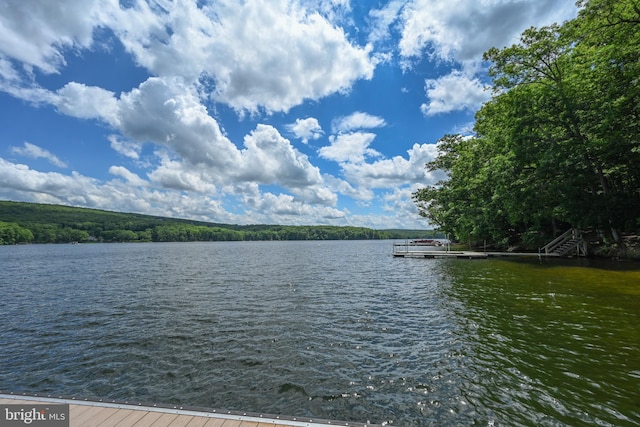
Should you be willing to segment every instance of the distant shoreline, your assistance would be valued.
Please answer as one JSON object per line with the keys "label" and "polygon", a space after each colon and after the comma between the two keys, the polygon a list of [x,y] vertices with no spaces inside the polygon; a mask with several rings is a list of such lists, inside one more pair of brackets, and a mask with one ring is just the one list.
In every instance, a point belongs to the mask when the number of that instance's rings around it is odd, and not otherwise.
{"label": "distant shoreline", "polygon": [[0,201],[0,244],[42,243],[140,242],[242,241],[299,240],[373,240],[398,239],[437,238],[440,234],[431,230],[400,230],[396,229],[380,230],[362,227],[325,225],[281,225],[261,224],[243,225],[214,223],[185,219],[180,219],[130,213],[123,213],[85,208],[21,202]]}

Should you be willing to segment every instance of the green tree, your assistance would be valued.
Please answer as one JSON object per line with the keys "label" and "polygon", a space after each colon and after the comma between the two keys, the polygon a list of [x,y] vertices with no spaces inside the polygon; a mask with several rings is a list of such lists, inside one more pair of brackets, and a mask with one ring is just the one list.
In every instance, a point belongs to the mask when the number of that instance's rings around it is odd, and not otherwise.
{"label": "green tree", "polygon": [[609,229],[612,239],[619,241],[619,230],[636,230],[640,224],[640,79],[640,3],[636,0],[594,0],[579,2],[583,7],[578,18],[565,24],[525,30],[518,44],[502,49],[494,48],[485,53],[484,59],[491,62],[490,74],[493,80],[494,97],[477,112],[474,139],[464,139],[459,136],[447,136],[440,141],[438,158],[426,166],[431,170],[443,169],[450,177],[439,185],[421,190],[413,194],[422,214],[446,231],[463,240],[489,239],[502,245],[518,240],[534,242],[536,238],[568,226]]}
{"label": "green tree", "polygon": [[29,229],[24,228],[19,225],[15,223],[11,223],[5,222],[0,221],[0,245],[16,244],[21,243],[30,243],[33,241],[34,237],[32,233]]}

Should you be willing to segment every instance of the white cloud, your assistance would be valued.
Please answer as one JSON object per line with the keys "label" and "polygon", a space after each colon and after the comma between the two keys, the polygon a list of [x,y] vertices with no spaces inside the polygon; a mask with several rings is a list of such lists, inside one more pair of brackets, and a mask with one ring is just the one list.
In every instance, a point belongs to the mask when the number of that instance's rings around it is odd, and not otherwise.
{"label": "white cloud", "polygon": [[67,167],[66,163],[61,160],[56,156],[47,150],[35,145],[25,141],[23,147],[12,147],[11,151],[16,154],[35,159],[39,158],[43,158],[49,161],[49,163],[61,168],[65,168]]}
{"label": "white cloud", "polygon": [[[64,111],[78,116],[83,110],[88,117],[94,117],[109,121],[121,131],[127,141],[113,135],[109,137],[113,149],[130,158],[139,159],[142,143],[149,142],[163,146],[180,156],[180,160],[169,160],[168,156],[160,155],[161,165],[149,175],[153,181],[167,188],[202,192],[215,190],[215,186],[233,182],[254,181],[266,185],[277,184],[293,189],[311,199],[311,192],[303,190],[306,186],[316,188],[314,198],[323,200],[327,203],[335,203],[335,195],[331,196],[321,189],[322,181],[319,169],[311,164],[307,156],[297,150],[271,126],[261,125],[244,138],[244,149],[240,150],[222,132],[219,125],[202,104],[194,87],[187,84],[180,78],[154,78],[149,79],[117,100],[104,92],[81,85],[66,85],[70,90],[63,92],[67,101]],[[102,105],[106,100],[110,101],[108,108],[98,109],[91,105],[92,100]],[[93,95],[88,97],[77,95],[87,92]],[[80,100],[77,105],[69,100]]]}
{"label": "white cloud", "polygon": [[327,174],[323,176],[325,182],[331,189],[337,193],[339,193],[362,202],[366,202],[371,201],[374,197],[374,193],[368,188],[362,186],[354,187],[347,181]]}
{"label": "white cloud", "polygon": [[372,133],[360,132],[350,132],[352,133],[341,134],[329,137],[330,145],[323,147],[319,149],[319,155],[326,159],[338,162],[360,163],[364,162],[365,157],[375,157],[380,156],[380,153],[373,149],[369,148],[370,143],[375,139],[376,135]]}
{"label": "white cloud", "polygon": [[425,164],[434,159],[437,154],[437,148],[435,144],[414,144],[412,148],[407,151],[409,157],[396,156],[390,159],[383,159],[370,163],[350,163],[342,165],[345,175],[350,182],[366,188],[396,188],[411,184],[430,185],[442,179],[443,175],[431,173],[425,170]]}
{"label": "white cloud", "polygon": [[371,48],[352,45],[342,30],[320,14],[287,0],[259,0],[248,2],[222,0],[198,7],[195,1],[184,0],[164,5],[162,12],[152,12],[148,8],[130,9],[118,12],[116,31],[126,48],[134,54],[138,62],[153,73],[162,76],[180,76],[191,82],[201,79],[215,101],[227,104],[239,111],[255,112],[262,108],[269,112],[286,111],[308,99],[319,99],[330,94],[348,90],[357,79],[371,79],[375,65],[369,55]]}
{"label": "white cloud", "polygon": [[135,142],[123,140],[116,135],[111,135],[107,137],[110,142],[110,145],[113,150],[126,157],[136,160],[140,158],[142,148],[141,144]]}
{"label": "white cloud", "polygon": [[386,193],[382,196],[383,204],[383,210],[391,213],[396,217],[396,221],[402,223],[402,218],[411,218],[416,228],[423,228],[426,224],[426,220],[420,218],[418,209],[412,199],[412,194],[420,187],[416,186],[409,187],[404,187],[392,190],[391,192]]}
{"label": "white cloud", "polygon": [[311,117],[304,119],[296,119],[295,123],[290,124],[286,125],[286,129],[290,132],[294,134],[297,138],[301,139],[303,143],[308,143],[309,140],[314,139],[319,139],[324,133],[316,118]]}
{"label": "white cloud", "polygon": [[440,60],[453,60],[458,62],[475,61],[481,59],[482,53],[492,47],[500,48],[514,43],[522,31],[531,26],[542,26],[574,17],[577,10],[572,0],[541,0],[451,0],[447,2],[436,0],[412,0],[401,11],[402,36],[399,45],[401,56],[407,59],[420,56],[426,51],[427,55]]}
{"label": "white cloud", "polygon": [[320,224],[332,223],[345,217],[345,212],[331,207],[322,206],[318,207],[313,205],[296,200],[292,195],[282,194],[276,195],[268,192],[257,196],[255,195],[247,199],[248,205],[252,207],[251,214],[254,223],[266,223],[265,218],[278,218],[281,223],[294,224],[298,225],[315,223]]}
{"label": "white cloud", "polygon": [[32,0],[28,2],[16,1],[3,2],[0,18],[0,52],[29,66],[37,67],[45,73],[55,73],[66,64],[64,56],[67,49],[90,47],[93,41],[93,29],[107,23],[104,11],[111,10],[118,2],[114,0],[83,0],[81,8],[76,0]]}
{"label": "white cloud", "polygon": [[241,153],[242,158],[237,175],[241,179],[247,181],[256,181],[266,184],[280,184],[288,187],[299,188],[318,184],[322,181],[319,169],[310,163],[307,156],[295,149],[288,140],[282,137],[274,127],[266,125],[258,125],[255,130],[244,138],[244,148]]}
{"label": "white cloud", "polygon": [[464,110],[475,111],[485,102],[491,98],[491,93],[479,79],[467,76],[459,71],[454,70],[450,74],[434,79],[429,79],[425,81],[425,89],[428,102],[421,105],[421,110],[425,116],[432,116],[441,113],[445,113],[458,110]]}
{"label": "white cloud", "polygon": [[[25,165],[12,163],[0,157],[0,199],[81,206],[126,212],[136,212],[154,215],[195,219],[212,222],[244,224],[256,223],[285,224],[329,224],[344,223],[346,212],[323,204],[317,205],[285,193],[277,194],[270,192],[262,193],[256,183],[241,183],[236,186],[226,186],[221,197],[211,198],[212,187],[201,193],[192,190],[199,184],[210,186],[199,174],[203,170],[191,172],[169,166],[165,169],[159,168],[158,173],[149,183],[122,166],[111,166],[110,173],[120,179],[105,182],[84,176],[76,172],[66,175],[60,173],[36,171]],[[174,180],[174,189],[160,189],[154,186],[154,179],[165,172],[161,179]],[[240,215],[234,214],[222,202],[229,198],[244,212]],[[180,187],[184,182],[189,191]]]}
{"label": "white cloud", "polygon": [[[404,68],[410,68],[422,57],[437,62],[447,62],[458,64],[463,71],[453,71],[448,75],[426,80],[427,102],[421,105],[421,111],[427,116],[461,110],[475,111],[490,97],[474,74],[484,72],[481,66],[482,54],[492,47],[500,48],[517,42],[522,31],[531,26],[541,26],[574,18],[578,10],[573,1],[541,0],[453,0],[446,2],[435,0],[412,0],[401,6],[393,2],[377,12],[378,32],[387,24],[392,25],[397,22],[401,35],[398,45],[401,63]],[[398,19],[394,20],[392,14],[396,10]]]}
{"label": "white cloud", "polygon": [[348,132],[356,130],[377,128],[386,126],[386,122],[383,118],[358,111],[351,114],[350,115],[337,118],[332,122],[332,132],[337,133]]}
{"label": "white cloud", "polygon": [[[130,7],[123,6],[116,0],[88,0],[80,6],[75,0],[35,0],[27,2],[10,2],[4,6],[0,19],[0,68],[10,72],[2,78],[15,80],[19,74],[11,65],[9,58],[20,62],[28,67],[36,67],[46,73],[58,73],[66,64],[65,56],[71,50],[93,49],[95,29],[110,28],[137,62],[152,74],[161,77],[182,77],[188,84],[205,83],[200,87],[216,101],[228,104],[239,112],[264,110],[268,112],[286,111],[308,99],[316,100],[337,92],[346,92],[356,80],[372,78],[376,62],[370,57],[371,47],[353,45],[342,28],[331,22],[348,9],[348,2],[325,2],[320,13],[290,0],[259,0],[248,2],[222,0],[199,6],[196,0],[178,0],[174,2],[152,3],[137,1]],[[72,108],[77,115],[80,110]]]}
{"label": "white cloud", "polygon": [[[0,51],[0,83],[3,90],[7,90],[10,87],[20,82],[21,76],[14,67],[12,63],[8,59],[3,57],[1,49]],[[7,89],[3,89],[6,87]]]}
{"label": "white cloud", "polygon": [[343,22],[346,24],[351,24],[351,16],[349,13],[351,10],[350,0],[301,0],[301,4],[306,8],[315,9],[331,22],[337,25]]}
{"label": "white cloud", "polygon": [[389,30],[391,25],[395,23],[399,18],[400,12],[402,8],[406,3],[406,1],[400,0],[392,0],[380,9],[372,9],[369,13],[371,20],[371,28],[369,34],[369,40],[372,42],[378,42],[386,40],[390,37]]}
{"label": "white cloud", "polygon": [[217,180],[212,176],[207,168],[200,165],[194,166],[171,158],[165,153],[157,153],[161,159],[161,164],[154,170],[148,174],[150,181],[164,189],[205,194],[211,196],[215,195],[217,189],[214,184]]}
{"label": "white cloud", "polygon": [[[30,195],[32,201],[48,202],[70,204],[73,198],[82,197],[82,205],[90,206],[92,202],[101,200],[108,202],[99,194],[94,192],[97,181],[91,178],[81,176],[74,171],[70,176],[55,172],[41,172],[30,169],[27,165],[12,163],[0,158],[0,180],[3,184],[0,193],[3,199],[12,199],[12,194],[21,194],[20,200],[24,200],[25,195]],[[108,205],[104,202],[103,206]]]}
{"label": "white cloud", "polygon": [[[254,181],[264,185],[278,184],[296,191],[302,198],[320,201],[325,204],[335,204],[336,196],[323,185],[319,169],[311,164],[307,156],[297,150],[271,126],[261,125],[244,138],[244,147],[241,151],[222,132],[219,125],[202,104],[195,87],[187,84],[181,78],[162,78],[154,77],[117,99],[111,92],[78,84],[69,84],[59,91],[56,100],[59,110],[73,116],[99,118],[118,128],[126,140],[114,135],[108,137],[113,149],[127,157],[138,160],[140,156],[141,144],[148,142],[163,146],[180,156],[180,160],[169,160],[169,156],[160,156],[161,165],[149,175],[155,183],[167,188],[200,192],[215,191],[216,186],[234,182]],[[314,121],[306,121],[307,126]]]}
{"label": "white cloud", "polygon": [[292,188],[291,191],[297,198],[309,204],[313,205],[336,206],[338,202],[338,195],[333,190],[333,189],[323,183],[323,184],[308,186],[301,188]]}
{"label": "white cloud", "polygon": [[118,102],[113,93],[100,87],[90,86],[74,82],[70,82],[56,92],[58,96],[54,103],[61,113],[74,117],[86,119],[100,119],[115,127],[118,127]]}
{"label": "white cloud", "polygon": [[136,186],[144,186],[148,183],[137,175],[130,171],[126,168],[122,166],[111,166],[109,169],[109,173],[113,175],[123,177],[127,183]]}
{"label": "white cloud", "polygon": [[242,5],[233,0],[234,7],[226,9],[213,36],[216,41],[212,51],[231,51],[233,60],[223,61],[212,61],[206,70],[216,82],[215,100],[226,103],[239,110],[256,111],[260,106],[269,111],[286,111],[308,99],[319,99],[332,93],[347,90],[357,79],[370,79],[373,74],[374,65],[369,57],[369,49],[351,45],[342,30],[336,27],[317,13],[301,9],[290,2],[269,0],[247,2]]}
{"label": "white cloud", "polygon": [[5,92],[12,96],[25,101],[36,106],[44,104],[54,104],[58,101],[59,96],[48,90],[40,87],[32,81],[25,81],[25,77],[16,70],[10,62],[2,59],[0,51],[0,91]]}
{"label": "white cloud", "polygon": [[139,143],[150,142],[169,147],[193,165],[204,164],[219,171],[232,170],[240,163],[240,154],[235,146],[222,132],[216,120],[209,115],[206,109],[201,103],[194,88],[178,78],[150,78],[135,89],[121,96],[118,107],[118,118],[123,135]]}

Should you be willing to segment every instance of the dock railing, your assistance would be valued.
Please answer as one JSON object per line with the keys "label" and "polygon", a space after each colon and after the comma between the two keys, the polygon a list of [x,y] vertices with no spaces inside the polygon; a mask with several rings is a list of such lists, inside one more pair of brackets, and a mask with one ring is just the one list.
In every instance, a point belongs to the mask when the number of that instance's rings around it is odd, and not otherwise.
{"label": "dock railing", "polygon": [[434,240],[435,244],[427,244],[412,240],[414,241],[405,240],[402,242],[393,242],[393,251],[392,253],[394,257],[419,256],[436,252],[439,253],[444,253],[450,250],[449,244],[440,240],[434,239],[429,240]]}

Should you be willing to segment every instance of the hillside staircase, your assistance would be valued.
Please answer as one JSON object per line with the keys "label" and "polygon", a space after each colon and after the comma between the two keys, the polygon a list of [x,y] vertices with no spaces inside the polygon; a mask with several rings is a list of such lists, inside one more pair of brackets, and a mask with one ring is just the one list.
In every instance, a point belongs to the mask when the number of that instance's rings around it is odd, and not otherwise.
{"label": "hillside staircase", "polygon": [[542,256],[553,256],[557,257],[570,256],[587,256],[587,245],[578,229],[572,228],[547,244],[539,249],[539,254]]}

